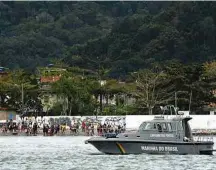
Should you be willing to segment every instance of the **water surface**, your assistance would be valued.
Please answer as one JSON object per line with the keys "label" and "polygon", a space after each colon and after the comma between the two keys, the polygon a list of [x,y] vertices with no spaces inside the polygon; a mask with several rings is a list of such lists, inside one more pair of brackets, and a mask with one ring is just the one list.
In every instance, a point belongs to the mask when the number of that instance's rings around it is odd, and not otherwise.
{"label": "water surface", "polygon": [[84,141],[89,137],[49,137],[37,136],[33,137],[17,136],[10,137],[4,136],[6,137],[0,137],[0,170],[70,170],[98,170],[96,169],[105,170],[175,170],[216,170],[216,155],[210,156],[200,155],[148,155],[144,154],[140,155],[105,155],[96,150],[93,146],[84,144]]}

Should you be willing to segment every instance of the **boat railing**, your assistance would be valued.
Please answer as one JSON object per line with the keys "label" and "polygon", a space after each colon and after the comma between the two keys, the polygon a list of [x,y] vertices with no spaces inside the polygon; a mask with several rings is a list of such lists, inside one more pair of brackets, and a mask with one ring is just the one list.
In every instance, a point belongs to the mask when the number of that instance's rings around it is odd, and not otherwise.
{"label": "boat railing", "polygon": [[213,141],[213,136],[195,136],[193,137],[194,141],[201,142],[206,142]]}

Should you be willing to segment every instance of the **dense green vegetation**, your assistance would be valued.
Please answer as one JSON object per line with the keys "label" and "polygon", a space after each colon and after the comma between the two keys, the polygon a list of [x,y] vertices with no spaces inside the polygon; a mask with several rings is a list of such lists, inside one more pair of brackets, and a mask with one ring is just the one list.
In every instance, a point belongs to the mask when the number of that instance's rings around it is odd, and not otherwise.
{"label": "dense green vegetation", "polygon": [[132,71],[147,67],[152,63],[173,59],[177,59],[185,63],[200,62],[211,60],[215,58],[215,42],[216,2],[47,2],[13,2],[1,2],[0,23],[0,65],[12,68],[23,68],[33,70],[38,66],[43,66],[51,62],[52,58],[61,58],[70,66],[77,66],[93,70],[97,70],[100,64],[111,69],[110,75],[114,77],[123,77]]}
{"label": "dense green vegetation", "polygon": [[[119,114],[123,115],[128,114],[155,114],[159,113],[159,107],[169,104],[176,104],[180,110],[189,110],[195,113],[203,113],[203,110],[208,111],[216,107],[209,104],[215,103],[216,99],[214,93],[216,86],[215,82],[216,78],[216,62],[206,63],[202,65],[198,64],[190,65],[186,65],[176,61],[171,61],[158,65],[152,65],[150,69],[142,69],[132,73],[126,78],[124,82],[109,78],[109,71],[102,68],[95,72],[91,72],[91,74],[87,74],[87,70],[76,67],[71,67],[57,68],[53,66],[46,68],[39,68],[41,74],[38,75],[30,74],[22,70],[9,71],[7,75],[0,76],[0,91],[1,107],[11,108],[16,110],[20,113],[28,113],[40,115],[57,115],[61,114],[66,115],[108,115]],[[60,80],[52,83],[38,82],[38,76],[47,77],[52,76],[61,75]],[[114,105],[109,102],[110,98],[114,100]],[[22,93],[22,88],[24,92],[23,97],[23,103],[21,99]],[[51,104],[50,101],[52,97],[55,97]],[[106,81],[101,85],[100,80]],[[44,106],[47,110],[42,109]],[[132,103],[128,101],[133,100]]]}
{"label": "dense green vegetation", "polygon": [[[66,104],[57,102],[51,110],[62,110],[68,114],[111,114],[115,112],[119,114],[152,113],[160,105],[175,103],[175,92],[178,99],[178,106],[183,110],[188,110],[191,96],[191,110],[197,110],[215,101],[212,90],[216,89],[215,82],[215,63],[202,64],[215,59],[216,47],[216,2],[69,2],[30,2],[7,1],[9,2],[0,2],[0,65],[12,69],[24,69],[25,71],[12,71],[8,77],[1,77],[0,84],[1,107],[10,107],[17,110],[21,110],[20,95],[20,87],[24,84],[25,93],[24,98],[26,107],[35,110],[41,110],[41,104],[39,98],[43,98],[43,91],[37,81],[38,66],[42,76],[47,76],[61,73],[63,76],[59,82],[54,83],[49,93],[57,94],[58,98],[67,98]],[[52,71],[48,71],[43,67],[52,62],[60,68],[66,68],[61,72],[57,68]],[[126,105],[126,98],[122,94],[135,98],[137,102],[132,106]],[[109,99],[115,95],[117,96],[117,107],[107,105]],[[101,86],[97,80],[106,80],[108,84]],[[102,104],[102,97],[107,98],[107,104]],[[118,80],[123,80],[126,84],[121,84]],[[99,96],[99,103],[94,100]]]}

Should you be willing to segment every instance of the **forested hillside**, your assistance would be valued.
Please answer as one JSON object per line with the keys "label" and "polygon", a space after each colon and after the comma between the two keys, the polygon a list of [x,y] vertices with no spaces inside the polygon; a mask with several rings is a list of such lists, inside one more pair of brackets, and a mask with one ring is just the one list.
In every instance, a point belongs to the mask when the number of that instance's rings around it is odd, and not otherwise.
{"label": "forested hillside", "polygon": [[216,2],[60,2],[12,2],[0,2],[0,65],[11,68],[24,68],[29,70],[33,70],[38,66],[43,66],[51,62],[55,58],[63,59],[64,62],[71,66],[77,66],[90,69],[95,70],[100,66],[111,68],[111,76],[118,77],[141,68],[147,67],[151,64],[157,62],[163,62],[166,60],[176,59],[185,63],[198,62],[202,62],[215,59],[216,48],[216,33],[215,29],[216,19]]}

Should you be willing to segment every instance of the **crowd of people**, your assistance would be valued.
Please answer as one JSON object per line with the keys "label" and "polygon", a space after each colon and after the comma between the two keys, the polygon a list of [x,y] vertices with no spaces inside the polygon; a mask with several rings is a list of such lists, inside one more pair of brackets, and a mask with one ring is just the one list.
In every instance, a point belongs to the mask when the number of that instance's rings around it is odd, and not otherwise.
{"label": "crowd of people", "polygon": [[23,134],[28,136],[45,135],[43,136],[64,135],[81,135],[94,136],[94,135],[98,136],[102,136],[105,134],[109,133],[113,133],[117,134],[125,131],[125,124],[117,122],[103,122],[105,123],[99,122],[92,122],[88,120],[83,120],[80,124],[76,122],[77,123],[72,123],[68,126],[67,123],[48,123],[32,121],[28,119],[23,119],[23,120],[19,122],[14,122],[16,121],[9,120],[4,123],[1,124],[1,130],[2,134],[11,134],[16,135]]}
{"label": "crowd of people", "polygon": [[109,133],[113,133],[117,134],[125,131],[125,127],[119,124],[115,124],[114,121],[112,124],[108,124],[104,123],[105,124],[99,123],[96,124],[96,125],[86,122],[83,121],[82,124],[82,132],[84,132],[87,134],[85,135],[91,136],[95,135],[102,136],[105,134]]}

